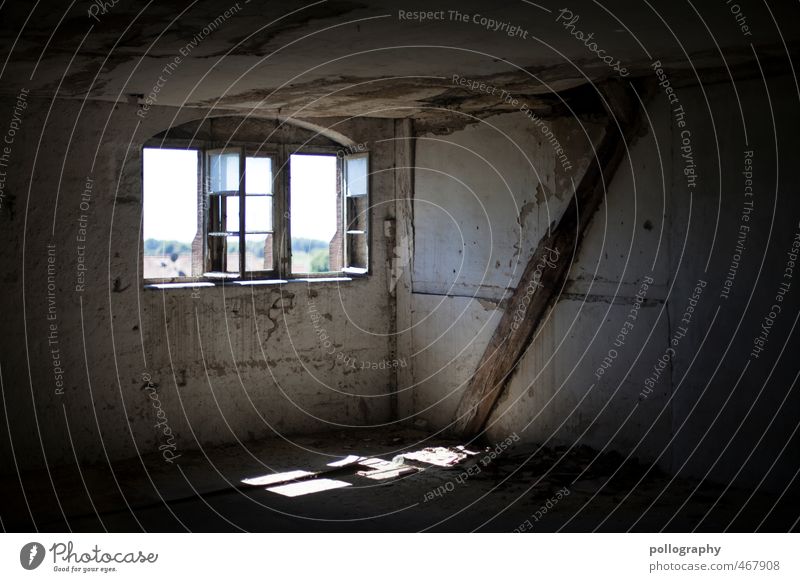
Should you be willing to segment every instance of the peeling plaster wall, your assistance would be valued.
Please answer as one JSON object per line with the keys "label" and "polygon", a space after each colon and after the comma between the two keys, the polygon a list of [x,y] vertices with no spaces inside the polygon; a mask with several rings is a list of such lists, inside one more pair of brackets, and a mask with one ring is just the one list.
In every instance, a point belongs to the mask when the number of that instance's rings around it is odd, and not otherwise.
{"label": "peeling plaster wall", "polygon": [[[672,473],[751,485],[763,480],[765,486],[778,491],[791,479],[790,468],[800,461],[793,424],[784,421],[800,404],[791,355],[799,349],[797,335],[790,332],[800,304],[800,288],[787,295],[767,353],[753,360],[739,381],[743,361],[775,296],[800,216],[796,179],[784,171],[775,184],[778,155],[782,169],[799,155],[796,110],[767,100],[763,80],[737,82],[748,132],[748,145],[740,130],[738,102],[729,84],[677,89],[686,112],[701,185],[690,194],[680,158],[681,137],[663,94],[657,93],[647,108],[652,130],[636,141],[610,185],[607,199],[594,217],[563,294],[517,368],[489,422],[488,436],[495,441],[517,432],[526,443],[588,444],[652,460]],[[488,267],[490,286],[515,285],[507,267],[511,257],[518,276],[543,230],[544,203],[534,196],[538,179],[500,135],[487,126],[472,126],[445,137],[503,163],[502,177],[510,186],[510,194],[481,162],[463,163],[463,155],[419,140],[416,164],[458,177],[475,191],[474,200],[464,185],[418,171],[416,182],[416,267],[412,300],[413,392],[401,400],[401,410],[418,413],[436,429],[445,430],[506,304],[484,287],[483,273]],[[740,172],[720,173],[719,168],[742,168],[746,148],[755,151],[754,178],[756,204],[746,251],[729,299],[719,297],[736,246],[745,182]],[[491,117],[488,122],[508,126],[508,133],[534,161],[550,193],[560,189],[552,181],[552,152],[532,138],[530,127],[508,116]],[[651,393],[642,398],[644,382],[678,330],[698,278],[708,282],[685,337]],[[635,325],[607,371],[595,376],[627,317],[645,276],[653,277]],[[587,141],[565,122],[557,122],[559,137],[571,141],[570,155],[584,160],[589,154]],[[494,236],[492,246],[472,252],[475,226],[485,229],[484,207]],[[439,267],[458,261],[460,244],[454,224],[463,226],[467,256],[459,277]],[[790,78],[768,78],[771,95],[796,91]],[[519,253],[512,242],[519,237],[519,209],[532,202],[522,235],[524,252]],[[546,197],[560,213],[566,197]],[[768,465],[782,449],[782,463],[773,468]],[[441,202],[442,209],[429,210],[431,200]]]}
{"label": "peeling plaster wall", "polygon": [[[562,213],[571,193],[570,175],[557,160],[540,127],[521,112],[497,116],[444,137],[417,137],[414,210],[415,232],[412,320],[414,391],[401,392],[401,403],[419,412],[436,427],[444,428],[452,421],[462,393],[500,317],[505,295],[516,286],[526,263],[548,225]],[[593,144],[602,133],[601,124],[564,119],[546,120],[546,124],[558,137],[577,176],[586,168]]]}
{"label": "peeling plaster wall", "polygon": [[[414,262],[414,291],[419,293],[452,294],[498,300],[503,297],[507,289],[515,287],[526,261],[548,224],[558,217],[571,196],[570,176],[572,171],[582,172],[588,160],[589,140],[595,141],[602,131],[599,125],[589,122],[581,126],[577,122],[560,119],[538,126],[524,114],[517,112],[494,117],[445,137],[424,135],[417,138],[417,158],[415,172],[415,245],[419,246]],[[556,160],[541,128],[551,129],[568,153],[567,161],[574,169],[567,172]]]}
{"label": "peeling plaster wall", "polygon": [[[141,148],[143,141],[173,125],[199,118],[207,113],[154,107],[143,120],[132,105],[30,99],[13,147],[0,230],[4,252],[15,257],[12,268],[3,274],[5,305],[25,305],[24,310],[5,313],[2,346],[3,410],[11,424],[14,458],[6,438],[0,439],[2,470],[62,464],[76,456],[82,463],[153,453],[163,439],[153,402],[143,387],[146,372],[158,386],[158,397],[179,451],[206,445],[342,427],[378,424],[389,420],[393,369],[359,369],[361,362],[379,362],[394,357],[394,340],[388,333],[395,313],[388,289],[383,221],[393,215],[394,124],[389,120],[359,119],[341,123],[335,128],[354,142],[370,144],[372,171],[372,276],[343,283],[295,283],[279,286],[201,288],[194,298],[191,289],[151,290],[142,289],[138,241],[141,206]],[[79,215],[87,217],[86,290],[75,292]],[[55,320],[48,321],[48,244],[55,244]],[[312,299],[334,346],[326,349],[320,342],[308,309]],[[56,394],[52,348],[57,348],[64,376],[64,395]],[[87,175],[94,179],[89,210],[79,206]],[[0,107],[2,119],[8,118],[15,102],[5,99]],[[58,343],[48,345],[49,324],[55,323]],[[346,368],[338,356],[355,358],[358,368]]]}

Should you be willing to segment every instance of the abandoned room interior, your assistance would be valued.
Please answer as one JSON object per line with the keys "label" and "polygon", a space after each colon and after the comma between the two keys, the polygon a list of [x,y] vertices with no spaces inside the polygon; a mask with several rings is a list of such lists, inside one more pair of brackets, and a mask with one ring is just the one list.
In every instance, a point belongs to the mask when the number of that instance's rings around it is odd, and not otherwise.
{"label": "abandoned room interior", "polygon": [[97,2],[0,2],[0,208],[4,310],[0,340],[0,524],[9,532],[785,532],[798,530],[800,481],[799,313],[800,187],[794,173],[800,152],[800,87],[796,75],[799,8],[796,3],[593,1],[426,2],[385,0]]}

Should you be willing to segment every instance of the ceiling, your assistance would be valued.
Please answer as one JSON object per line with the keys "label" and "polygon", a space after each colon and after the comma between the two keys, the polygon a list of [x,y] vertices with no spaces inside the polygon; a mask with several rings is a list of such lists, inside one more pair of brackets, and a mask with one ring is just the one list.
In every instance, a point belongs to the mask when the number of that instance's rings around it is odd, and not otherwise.
{"label": "ceiling", "polygon": [[[2,94],[12,95],[24,87],[37,95],[141,102],[158,87],[157,105],[261,110],[279,115],[306,117],[360,115],[383,117],[420,117],[450,109],[483,115],[512,108],[499,97],[502,90],[527,99],[533,109],[549,110],[559,105],[553,93],[619,75],[570,32],[593,33],[594,49],[621,62],[630,77],[653,77],[652,62],[659,59],[677,79],[705,81],[743,71],[756,72],[759,65],[788,71],[787,53],[795,56],[800,27],[791,25],[800,17],[797,2],[771,6],[742,0],[739,21],[724,2],[571,1],[572,21],[553,0],[491,2],[468,0],[451,3],[331,0],[300,2],[244,0],[168,1],[97,0],[76,2],[5,2],[0,9],[0,41],[6,49],[0,73]],[[454,76],[486,82],[491,89],[471,90],[454,82]],[[439,19],[421,22],[406,15],[414,10],[437,11]],[[492,31],[483,18],[495,20],[501,28]],[[514,37],[503,32],[516,26]],[[453,6],[467,19],[455,17]]]}

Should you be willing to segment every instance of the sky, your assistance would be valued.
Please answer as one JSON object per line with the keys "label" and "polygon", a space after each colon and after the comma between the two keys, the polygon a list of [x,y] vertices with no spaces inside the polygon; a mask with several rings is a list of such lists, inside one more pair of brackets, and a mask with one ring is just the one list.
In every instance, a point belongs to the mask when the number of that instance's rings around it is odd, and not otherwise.
{"label": "sky", "polygon": [[197,173],[198,155],[196,150],[144,148],[143,192],[143,238],[191,242],[196,234],[197,226]]}
{"label": "sky", "polygon": [[[190,243],[196,234],[197,214],[197,171],[198,155],[196,150],[145,148],[143,185],[144,193],[143,216],[143,237],[164,240],[173,240]],[[328,241],[332,238],[336,230],[336,156],[293,155],[290,161],[292,202],[291,227],[293,236]],[[256,180],[255,176],[248,176],[247,184],[264,183],[263,179]],[[264,171],[267,165],[257,163],[248,165]]]}
{"label": "sky", "polygon": [[316,239],[330,242],[336,231],[336,175],[337,157],[331,156],[293,155],[291,159],[291,178],[290,189],[292,198],[291,229],[292,237]]}

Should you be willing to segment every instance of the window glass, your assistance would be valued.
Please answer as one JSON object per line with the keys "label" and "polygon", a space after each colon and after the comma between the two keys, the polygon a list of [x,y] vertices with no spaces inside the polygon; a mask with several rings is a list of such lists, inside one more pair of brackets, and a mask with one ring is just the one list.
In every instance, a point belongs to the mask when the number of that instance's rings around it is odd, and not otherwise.
{"label": "window glass", "polygon": [[225,237],[226,249],[226,265],[225,272],[230,273],[239,273],[239,235],[234,236],[229,236]]}
{"label": "window glass", "polygon": [[[367,274],[369,230],[368,159],[366,155],[338,156],[333,153],[294,153],[285,158],[281,151],[267,153],[244,146],[208,149],[195,143],[196,149],[149,147],[143,149],[143,201],[144,279],[186,279],[192,277],[207,277],[215,280],[273,276],[285,277],[334,272]],[[277,167],[289,171],[288,179],[276,180]],[[223,143],[224,136],[216,136],[214,144]]]}
{"label": "window glass", "polygon": [[269,232],[273,231],[272,224],[272,196],[258,196],[248,195],[246,198],[246,231],[250,233]]}
{"label": "window glass", "polygon": [[230,153],[213,153],[209,155],[209,169],[210,173],[209,188],[211,192],[238,191],[239,187],[239,154],[235,152]]}
{"label": "window glass", "polygon": [[291,205],[290,220],[292,256],[292,273],[310,273],[327,272],[331,270],[331,248],[336,254],[341,248],[341,234],[338,224],[342,216],[337,206],[337,159],[335,155],[292,154],[290,158],[290,201]]}
{"label": "window glass", "polygon": [[247,157],[245,161],[246,166],[245,171],[245,185],[247,194],[272,194],[272,160],[268,157]]}
{"label": "window glass", "polygon": [[240,206],[239,196],[232,195],[224,197],[226,214],[225,221],[225,231],[230,232],[238,232],[240,228],[239,222]]}
{"label": "window glass", "polygon": [[198,193],[198,150],[143,148],[143,215],[142,234],[144,243],[143,278],[170,278],[192,276],[192,243],[197,233]]}
{"label": "window glass", "polygon": [[360,157],[346,158],[346,165],[347,191],[347,196],[366,196],[367,192],[367,156],[358,156]]}
{"label": "window glass", "polygon": [[246,237],[246,248],[245,267],[247,271],[264,271],[273,269],[272,250],[272,234],[248,234]]}
{"label": "window glass", "polygon": [[368,270],[369,209],[368,198],[368,158],[364,155],[345,156],[344,165],[344,171],[346,187],[345,206],[345,229],[346,233],[344,251],[345,271],[354,274],[365,274]]}

